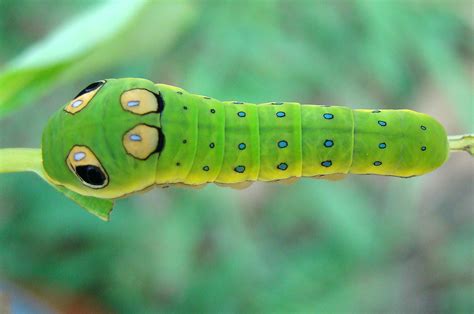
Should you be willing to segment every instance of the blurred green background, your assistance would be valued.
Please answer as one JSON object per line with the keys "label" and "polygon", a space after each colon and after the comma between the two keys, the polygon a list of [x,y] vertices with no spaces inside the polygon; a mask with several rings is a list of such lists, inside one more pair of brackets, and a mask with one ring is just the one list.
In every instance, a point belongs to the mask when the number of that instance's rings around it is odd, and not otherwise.
{"label": "blurred green background", "polygon": [[[110,223],[105,223],[82,210],[32,173],[0,175],[0,281],[27,291],[52,309],[60,312],[101,313],[203,312],[208,313],[474,313],[474,161],[466,154],[458,153],[436,172],[412,179],[354,176],[338,182],[304,179],[292,185],[255,184],[247,190],[237,191],[212,185],[201,190],[159,189],[118,201]],[[0,0],[0,147],[37,147],[48,117],[90,82],[109,77],[142,77],[220,99],[252,102],[275,101],[346,105],[355,108],[408,108],[428,113],[443,123],[450,134],[473,132],[474,5],[472,1],[161,1],[36,1]]]}

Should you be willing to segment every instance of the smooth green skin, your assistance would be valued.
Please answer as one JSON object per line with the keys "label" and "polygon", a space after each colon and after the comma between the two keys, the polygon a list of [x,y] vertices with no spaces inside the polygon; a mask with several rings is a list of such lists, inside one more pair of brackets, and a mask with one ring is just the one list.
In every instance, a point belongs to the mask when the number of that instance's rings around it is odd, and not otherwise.
{"label": "smooth green skin", "polygon": [[[428,115],[409,110],[384,110],[379,113],[374,113],[370,110],[354,110],[355,135],[353,161],[349,173],[360,174],[374,174],[407,177],[422,175],[432,171],[439,167],[447,160],[449,152],[449,146],[446,131],[440,123]],[[382,165],[377,167],[372,164],[373,161],[383,161]],[[377,147],[382,142],[386,143],[387,147],[383,150]],[[384,127],[379,126],[378,121],[383,121],[388,124]],[[426,150],[421,149],[426,146]]]}
{"label": "smooth green skin", "polygon": [[[130,78],[126,79],[109,79],[84,109],[76,114],[70,114],[61,109],[50,120],[43,134],[43,163],[46,174],[54,184],[81,195],[105,199],[119,198],[155,185],[184,184],[193,186],[212,182],[230,185],[256,180],[273,181],[296,177],[354,173],[359,174],[374,174],[407,177],[424,174],[442,165],[448,157],[448,144],[445,129],[430,116],[407,110],[384,110],[380,112],[368,110],[354,110],[344,107],[334,107],[280,103],[256,104],[220,101],[206,97],[192,94],[173,86],[158,84],[142,79]],[[89,147],[98,158],[108,174],[109,182],[106,187],[98,189],[87,187],[71,172],[66,163],[67,154],[75,144]],[[165,137],[165,145],[161,153],[154,153],[144,161],[127,154],[122,143],[122,137],[128,130],[141,123],[160,127]],[[136,88],[147,89],[162,96],[165,105],[163,112],[138,115],[123,110],[120,101],[121,93]],[[324,147],[325,140],[332,140],[334,145],[330,147]],[[287,147],[278,147],[278,141],[286,140]],[[323,161],[331,161],[329,168],[322,165]],[[381,142],[386,143],[386,149],[378,148]],[[246,167],[243,172],[236,171],[241,166]],[[378,121],[385,121],[387,126],[381,126]],[[373,164],[377,161],[381,161],[380,167]],[[332,118],[326,119],[325,115],[331,114]],[[243,142],[245,149],[238,148]],[[282,162],[287,166],[281,170]],[[239,112],[243,112],[245,116],[239,116]],[[423,152],[421,146],[427,146]]]}
{"label": "smooth green skin", "polygon": [[[154,154],[146,160],[138,160],[126,153],[122,144],[122,138],[125,133],[139,123],[145,123],[156,126],[160,126],[160,115],[156,113],[141,116],[124,111],[120,104],[120,97],[122,91],[136,88],[144,88],[159,93],[158,88],[150,81],[139,79],[116,80],[110,79],[98,92],[88,105],[81,111],[75,114],[71,114],[61,109],[52,116],[44,131],[42,140],[43,162],[45,171],[53,182],[77,193],[88,196],[95,196],[101,198],[116,198],[132,192],[141,190],[155,183],[155,175],[153,169],[155,169],[158,155]],[[109,184],[101,189],[95,189],[85,186],[69,169],[66,162],[67,156],[71,148],[76,145],[81,145],[89,147],[101,162],[109,177]]]}

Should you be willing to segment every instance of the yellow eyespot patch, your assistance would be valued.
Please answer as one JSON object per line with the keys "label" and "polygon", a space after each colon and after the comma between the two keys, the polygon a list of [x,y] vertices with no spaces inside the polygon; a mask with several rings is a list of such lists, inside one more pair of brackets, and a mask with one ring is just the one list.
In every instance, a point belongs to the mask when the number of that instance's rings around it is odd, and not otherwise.
{"label": "yellow eyespot patch", "polygon": [[86,107],[90,101],[96,94],[106,82],[104,81],[99,81],[94,83],[93,83],[88,86],[80,92],[64,109],[68,113],[74,114],[80,111]]}
{"label": "yellow eyespot patch", "polygon": [[138,159],[146,159],[153,153],[158,151],[158,147],[160,146],[162,138],[160,138],[160,133],[158,128],[150,126],[143,124],[139,124],[124,134],[122,141],[123,141],[123,145],[127,153]]}
{"label": "yellow eyespot patch", "polygon": [[121,98],[121,104],[124,110],[131,112],[135,114],[142,115],[147,114],[153,112],[160,112],[160,103],[161,99],[160,95],[158,95],[145,89],[133,89],[122,93]]}
{"label": "yellow eyespot patch", "polygon": [[108,176],[105,170],[98,159],[94,154],[88,147],[84,146],[79,146],[77,145],[72,148],[69,153],[66,160],[67,164],[69,168],[79,179],[83,184],[89,187],[96,189],[105,187],[108,183]]}

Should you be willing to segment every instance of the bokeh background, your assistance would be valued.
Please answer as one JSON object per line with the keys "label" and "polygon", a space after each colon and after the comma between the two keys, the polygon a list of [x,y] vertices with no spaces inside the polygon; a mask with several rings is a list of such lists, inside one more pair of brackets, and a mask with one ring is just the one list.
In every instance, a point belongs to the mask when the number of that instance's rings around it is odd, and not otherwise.
{"label": "bokeh background", "polygon": [[[159,189],[118,201],[109,224],[100,221],[63,196],[32,173],[0,175],[0,303],[9,299],[14,311],[98,313],[206,312],[210,313],[474,313],[474,161],[465,153],[452,155],[446,165],[431,174],[411,179],[353,176],[338,182],[304,179],[292,185],[256,184],[243,192],[211,185],[203,189]],[[443,123],[450,134],[473,132],[474,5],[472,1],[244,1],[99,1],[83,0],[51,1],[0,0],[0,147],[39,147],[41,134],[49,116],[90,82],[109,77],[142,77],[220,99],[252,102],[281,101],[350,106],[354,108],[408,108],[428,113]]]}

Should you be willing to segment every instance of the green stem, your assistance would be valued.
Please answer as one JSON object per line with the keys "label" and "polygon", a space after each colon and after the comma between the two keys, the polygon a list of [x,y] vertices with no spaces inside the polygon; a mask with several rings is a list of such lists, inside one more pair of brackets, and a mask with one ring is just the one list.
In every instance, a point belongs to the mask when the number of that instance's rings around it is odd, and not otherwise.
{"label": "green stem", "polygon": [[468,152],[471,156],[474,156],[474,134],[466,134],[464,135],[460,135],[448,136],[448,137],[450,152],[457,152],[464,151]]}
{"label": "green stem", "polygon": [[0,149],[0,173],[17,172],[31,171],[35,172],[43,178],[45,178],[43,170],[42,161],[41,149],[23,148],[7,148],[3,149]]}
{"label": "green stem", "polygon": [[70,190],[60,185],[57,185],[50,181],[43,170],[41,149],[21,148],[6,148],[4,149],[0,149],[0,173],[32,171],[36,173],[52,186],[93,214],[106,221],[108,220],[111,211],[113,207],[113,201],[111,200],[81,195]]}

